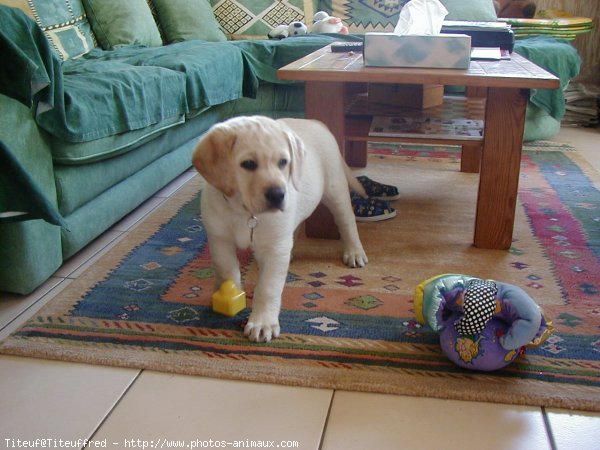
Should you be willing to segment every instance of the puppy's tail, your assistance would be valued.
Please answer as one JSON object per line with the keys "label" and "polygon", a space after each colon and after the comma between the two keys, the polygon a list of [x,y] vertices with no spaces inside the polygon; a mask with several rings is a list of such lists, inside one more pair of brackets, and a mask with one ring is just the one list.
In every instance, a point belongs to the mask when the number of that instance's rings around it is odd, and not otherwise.
{"label": "puppy's tail", "polygon": [[345,164],[343,165],[345,174],[350,190],[358,194],[363,198],[367,198],[368,196],[363,186],[354,175],[349,167]]}

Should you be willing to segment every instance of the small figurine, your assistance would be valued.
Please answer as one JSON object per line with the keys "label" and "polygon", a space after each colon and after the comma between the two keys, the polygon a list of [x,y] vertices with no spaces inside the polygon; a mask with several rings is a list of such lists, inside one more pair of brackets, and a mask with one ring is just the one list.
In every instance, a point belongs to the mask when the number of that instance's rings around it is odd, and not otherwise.
{"label": "small figurine", "polygon": [[242,310],[246,308],[246,297],[245,292],[238,289],[232,280],[225,280],[221,285],[218,291],[212,294],[212,307],[214,312],[230,317],[234,316]]}
{"label": "small figurine", "polygon": [[422,324],[428,324],[432,329],[440,334],[440,345],[445,355],[457,365],[464,368],[482,371],[491,371],[499,369],[511,363],[529,346],[538,346],[548,338],[553,330],[552,323],[546,319],[538,306],[528,294],[517,286],[492,280],[487,280],[459,274],[446,274],[434,277],[421,283],[416,289],[414,301],[416,320]]}
{"label": "small figurine", "polygon": [[331,16],[324,11],[318,11],[313,18],[313,23],[311,31],[313,33],[333,33],[348,34],[349,32],[348,27],[342,23],[342,21],[340,18]]}

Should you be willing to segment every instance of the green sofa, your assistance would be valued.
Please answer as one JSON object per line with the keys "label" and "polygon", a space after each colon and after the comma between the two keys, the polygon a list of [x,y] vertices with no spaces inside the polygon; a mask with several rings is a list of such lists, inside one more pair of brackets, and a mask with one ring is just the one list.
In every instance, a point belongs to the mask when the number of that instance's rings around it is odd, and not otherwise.
{"label": "green sofa", "polygon": [[[333,37],[315,36],[279,41],[212,41],[192,40],[161,46],[117,46],[109,51],[95,46],[81,56],[62,60],[52,43],[33,20],[19,10],[0,5],[0,49],[9,65],[0,69],[0,195],[2,216],[0,220],[0,291],[27,294],[46,280],[69,258],[191,166],[191,152],[199,137],[216,122],[238,114],[263,114],[271,116],[301,116],[303,112],[303,87],[299,84],[277,83],[275,69],[333,41]],[[66,2],[58,0],[44,0],[58,5]]]}
{"label": "green sofa", "polygon": [[[275,41],[260,39],[280,19],[288,21],[310,17],[316,10],[325,10],[344,19],[352,33],[392,28],[404,0],[396,1],[396,7],[381,10],[382,3],[353,0],[290,0],[277,2],[204,0],[0,0],[0,53],[4,62],[0,69],[0,291],[27,294],[47,280],[61,264],[191,166],[191,154],[199,137],[213,124],[239,114],[262,114],[274,117],[303,116],[303,84],[279,82],[276,69],[339,38],[357,40],[356,36],[311,35]],[[443,0],[455,19],[468,13],[467,19],[488,20],[490,0],[472,0],[472,4],[483,5],[482,15],[476,16],[458,0]],[[193,8],[184,15],[181,8]]]}

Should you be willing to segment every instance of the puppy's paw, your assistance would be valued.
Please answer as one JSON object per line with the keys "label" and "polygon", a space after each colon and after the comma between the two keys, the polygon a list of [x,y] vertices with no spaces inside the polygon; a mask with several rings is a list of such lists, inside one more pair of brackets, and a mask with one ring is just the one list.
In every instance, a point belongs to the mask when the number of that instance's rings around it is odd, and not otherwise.
{"label": "puppy's paw", "polygon": [[280,326],[277,317],[273,318],[266,314],[258,314],[252,313],[244,329],[244,335],[248,337],[250,341],[257,342],[268,342],[273,338],[277,338],[280,333]]}
{"label": "puppy's paw", "polygon": [[364,267],[368,263],[368,259],[363,249],[361,248],[354,249],[345,249],[343,255],[343,262],[348,266],[354,268],[360,267]]}

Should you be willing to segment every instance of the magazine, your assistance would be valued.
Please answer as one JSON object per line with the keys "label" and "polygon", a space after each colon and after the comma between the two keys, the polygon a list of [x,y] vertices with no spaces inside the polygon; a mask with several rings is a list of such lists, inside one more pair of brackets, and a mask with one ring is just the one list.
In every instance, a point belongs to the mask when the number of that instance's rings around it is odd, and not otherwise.
{"label": "magazine", "polygon": [[483,136],[483,120],[461,119],[446,119],[430,117],[408,117],[386,116],[374,116],[370,127],[369,136],[377,137],[425,137],[437,139],[481,140]]}

